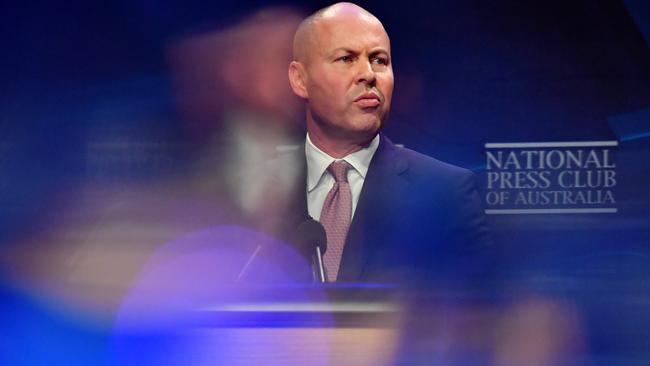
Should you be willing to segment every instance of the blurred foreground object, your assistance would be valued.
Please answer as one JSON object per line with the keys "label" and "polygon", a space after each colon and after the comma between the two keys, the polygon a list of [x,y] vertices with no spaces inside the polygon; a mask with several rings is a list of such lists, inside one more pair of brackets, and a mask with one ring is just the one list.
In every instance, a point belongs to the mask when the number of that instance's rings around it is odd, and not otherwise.
{"label": "blurred foreground object", "polygon": [[213,176],[218,180],[235,204],[246,214],[259,219],[276,213],[291,188],[291,179],[297,172],[296,162],[291,161],[269,167],[269,160],[285,151],[297,148],[304,135],[301,104],[291,92],[286,77],[286,66],[290,62],[293,34],[303,16],[287,8],[268,8],[259,11],[235,26],[225,30],[197,33],[178,39],[169,46],[168,55],[176,88],[177,103],[203,166],[201,170],[220,168],[220,174]]}

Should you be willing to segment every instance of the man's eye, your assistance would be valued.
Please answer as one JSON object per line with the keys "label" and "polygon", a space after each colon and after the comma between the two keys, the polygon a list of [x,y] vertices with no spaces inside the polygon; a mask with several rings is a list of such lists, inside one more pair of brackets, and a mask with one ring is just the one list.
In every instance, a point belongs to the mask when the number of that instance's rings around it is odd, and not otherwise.
{"label": "man's eye", "polygon": [[340,61],[345,63],[352,62],[353,60],[352,56],[346,55],[338,58],[337,61]]}
{"label": "man's eye", "polygon": [[375,57],[371,59],[371,61],[373,64],[386,65],[388,64],[388,60],[384,58],[380,57]]}

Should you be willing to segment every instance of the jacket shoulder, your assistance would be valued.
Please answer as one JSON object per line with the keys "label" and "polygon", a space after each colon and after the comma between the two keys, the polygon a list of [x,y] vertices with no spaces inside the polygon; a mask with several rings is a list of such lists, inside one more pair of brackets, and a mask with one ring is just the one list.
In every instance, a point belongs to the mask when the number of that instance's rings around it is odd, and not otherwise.
{"label": "jacket shoulder", "polygon": [[434,179],[450,183],[456,183],[456,184],[475,179],[475,174],[470,170],[444,162],[432,157],[404,147],[396,146],[397,152],[405,158],[408,164],[409,174],[426,179]]}

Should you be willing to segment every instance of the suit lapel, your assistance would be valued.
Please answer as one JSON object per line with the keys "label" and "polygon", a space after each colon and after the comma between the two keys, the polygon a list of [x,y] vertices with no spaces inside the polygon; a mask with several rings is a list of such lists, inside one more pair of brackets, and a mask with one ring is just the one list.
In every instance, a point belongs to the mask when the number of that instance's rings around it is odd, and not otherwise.
{"label": "suit lapel", "polygon": [[408,169],[408,161],[400,152],[398,148],[382,134],[380,144],[371,161],[362,189],[354,216],[348,234],[343,254],[338,280],[347,282],[358,281],[363,278],[365,265],[379,243],[375,242],[377,238],[373,233],[375,229],[384,222],[391,211],[391,200],[396,200],[394,188],[404,183],[403,179],[400,175]]}

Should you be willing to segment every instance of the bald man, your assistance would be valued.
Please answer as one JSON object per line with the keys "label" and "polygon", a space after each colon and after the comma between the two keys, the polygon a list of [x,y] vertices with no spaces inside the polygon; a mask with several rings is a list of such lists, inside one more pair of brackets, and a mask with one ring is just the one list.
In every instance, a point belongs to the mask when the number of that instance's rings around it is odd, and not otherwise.
{"label": "bald man", "polygon": [[460,280],[483,274],[486,268],[482,252],[489,244],[479,198],[472,173],[396,145],[379,133],[389,114],[394,81],[389,38],[382,24],[374,15],[353,3],[337,3],[313,14],[301,23],[294,37],[293,60],[289,66],[288,75],[293,92],[305,101],[307,133],[305,145],[306,172],[304,178],[307,193],[299,193],[303,198],[298,200],[297,208],[324,224],[329,247],[324,257],[329,281],[399,281],[436,283]]}

